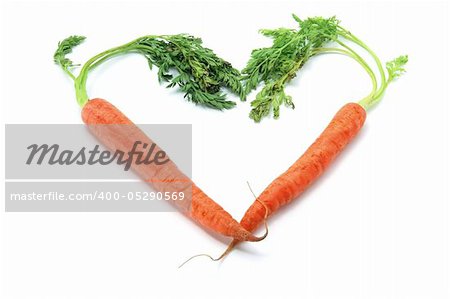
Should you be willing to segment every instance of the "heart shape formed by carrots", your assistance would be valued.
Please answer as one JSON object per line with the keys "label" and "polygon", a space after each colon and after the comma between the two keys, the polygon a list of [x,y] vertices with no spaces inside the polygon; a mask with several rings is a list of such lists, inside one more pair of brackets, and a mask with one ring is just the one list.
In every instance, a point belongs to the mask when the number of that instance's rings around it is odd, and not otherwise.
{"label": "heart shape formed by carrots", "polygon": [[[291,97],[285,94],[284,87],[312,56],[325,53],[338,53],[349,57],[358,62],[369,75],[373,86],[371,92],[357,103],[347,103],[339,110],[318,138],[292,166],[272,182],[255,200],[245,214],[240,223],[202,191],[192,180],[183,174],[173,162],[161,165],[131,165],[134,170],[157,191],[183,191],[190,190],[188,199],[178,206],[182,212],[199,223],[202,227],[233,239],[228,248],[219,258],[224,257],[241,241],[259,241],[265,238],[268,231],[260,238],[252,234],[271,214],[300,196],[306,189],[316,181],[359,132],[365,123],[367,110],[377,104],[383,96],[388,85],[405,71],[404,67],[408,60],[408,56],[400,56],[386,64],[387,74],[376,54],[364,43],[349,31],[340,26],[336,18],[309,18],[304,21],[293,15],[299,26],[298,30],[284,29],[262,30],[263,34],[274,39],[271,47],[254,50],[246,67],[242,72],[243,76],[227,62],[214,54],[212,50],[203,47],[200,39],[185,35],[145,36],[123,45],[100,53],[86,62],[76,78],[71,70],[75,65],[66,57],[85,37],[72,36],[59,43],[53,60],[74,80],[77,100],[82,108],[82,118],[97,138],[113,151],[134,143],[137,139],[149,143],[154,143],[116,107],[102,98],[89,100],[86,89],[88,73],[97,66],[112,57],[128,53],[140,53],[146,57],[150,67],[155,64],[159,69],[158,76],[160,80],[169,82],[168,87],[178,86],[185,94],[185,98],[197,104],[220,110],[232,108],[236,103],[227,101],[220,90],[224,85],[243,99],[261,83],[266,84],[252,103],[251,118],[258,122],[272,111],[278,119],[281,104],[294,107]],[[355,44],[366,51],[375,61],[379,73],[380,85],[373,70],[350,44]],[[113,134],[100,125],[127,125],[127,133]],[[336,46],[327,46],[332,42]]]}

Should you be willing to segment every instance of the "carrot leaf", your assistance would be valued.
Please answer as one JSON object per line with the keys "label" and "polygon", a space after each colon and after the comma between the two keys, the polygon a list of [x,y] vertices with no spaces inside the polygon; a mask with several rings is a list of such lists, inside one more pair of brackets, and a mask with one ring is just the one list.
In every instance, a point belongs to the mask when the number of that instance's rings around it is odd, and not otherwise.
{"label": "carrot leaf", "polygon": [[335,39],[337,35],[338,25],[339,21],[335,17],[327,18],[318,17],[302,20],[295,15],[293,16],[298,25],[298,29],[289,29],[285,28],[271,29],[266,29],[259,31],[265,36],[272,38],[273,42],[271,47],[257,49],[252,51],[250,59],[244,69],[242,70],[244,86],[244,92],[246,96],[253,90],[257,88],[262,81],[265,85],[261,91],[256,95],[256,99],[251,103],[252,109],[249,117],[258,122],[264,117],[269,116],[272,110],[274,118],[278,118],[281,104],[293,108],[292,98],[285,93],[284,89],[286,84],[294,78],[298,70],[302,68],[307,61],[312,57],[317,54],[316,50],[323,46],[326,43]]}
{"label": "carrot leaf", "polygon": [[406,71],[404,67],[408,61],[408,56],[406,55],[402,55],[386,63],[386,67],[389,76],[388,81],[391,81],[401,76]]}
{"label": "carrot leaf", "polygon": [[79,65],[74,65],[72,61],[66,57],[66,56],[72,52],[73,48],[77,46],[82,43],[85,39],[85,37],[83,36],[78,36],[74,35],[67,38],[62,41],[59,42],[58,45],[57,49],[54,54],[54,62],[62,67],[64,71],[71,75],[72,78],[74,74],[71,74],[70,69],[70,68],[74,66],[78,66]]}
{"label": "carrot leaf", "polygon": [[295,108],[291,97],[285,93],[284,88],[281,87],[271,82],[265,85],[261,91],[256,95],[256,99],[251,102],[252,109],[250,113],[250,118],[256,122],[260,122],[262,118],[267,117],[270,113],[273,109],[273,115],[275,119],[279,118],[280,105],[284,105],[293,109]]}
{"label": "carrot leaf", "polygon": [[240,80],[241,76],[239,71],[233,68],[231,64],[219,57],[211,50],[203,46],[201,39],[185,34],[144,36],[118,47],[113,48],[100,53],[93,57],[84,64],[79,74],[76,78],[70,73],[69,69],[74,64],[64,56],[70,53],[73,47],[81,43],[85,37],[72,36],[60,42],[54,57],[55,61],[75,80],[77,100],[82,107],[88,100],[86,88],[88,73],[103,62],[115,56],[130,53],[142,54],[146,59],[150,68],[154,66],[158,67],[158,81],[168,83],[167,88],[178,87],[184,94],[184,98],[193,103],[218,110],[229,109],[235,106],[235,102],[226,99],[226,94],[221,91],[222,87],[227,88],[244,99],[244,91]]}
{"label": "carrot leaf", "polygon": [[183,34],[167,36],[157,38],[151,37],[144,37],[136,41],[134,46],[138,53],[142,54],[147,58],[149,66],[155,65],[159,68],[158,73],[158,80],[161,82],[168,82],[167,88],[171,88],[177,86],[184,92],[187,100],[200,105],[219,110],[225,109],[229,109],[235,106],[234,102],[226,100],[226,95],[221,90],[222,86],[227,87],[235,93],[241,96],[243,92],[242,86],[240,82],[240,73],[230,65],[231,64],[220,58],[211,50],[202,46],[202,40],[191,36]]}
{"label": "carrot leaf", "polygon": [[[292,98],[285,93],[284,89],[286,84],[291,81],[310,58],[316,55],[326,53],[334,53],[344,55],[356,61],[368,74],[372,83],[372,91],[358,103],[366,109],[373,107],[382,99],[388,85],[395,79],[401,76],[405,71],[405,66],[408,60],[408,55],[400,56],[386,64],[386,71],[377,55],[368,46],[352,33],[341,26],[335,17],[328,18],[316,17],[303,20],[293,14],[294,19],[298,25],[297,29],[280,28],[259,31],[264,35],[273,39],[272,46],[253,50],[246,66],[242,71],[245,96],[257,88],[260,83],[264,84],[263,88],[257,93],[256,98],[251,104],[252,109],[249,116],[256,122],[260,122],[262,118],[269,116],[272,112],[274,119],[279,118],[280,108],[283,104],[288,107],[294,108]],[[379,73],[379,82],[374,70],[364,58],[357,52],[362,49],[372,58],[376,65]],[[356,44],[357,48],[352,48]]]}

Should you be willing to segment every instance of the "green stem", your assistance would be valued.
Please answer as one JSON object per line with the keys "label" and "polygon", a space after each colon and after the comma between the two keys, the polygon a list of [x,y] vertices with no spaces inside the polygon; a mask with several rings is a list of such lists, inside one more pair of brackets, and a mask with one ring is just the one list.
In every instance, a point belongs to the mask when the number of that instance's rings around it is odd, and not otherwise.
{"label": "green stem", "polygon": [[343,31],[341,32],[340,32],[343,37],[355,43],[367,51],[372,57],[376,63],[381,77],[381,83],[382,85],[386,84],[386,80],[385,73],[383,66],[380,60],[373,50],[369,47],[367,45],[354,35],[340,26],[337,26]]}
{"label": "green stem", "polygon": [[95,62],[91,64],[88,71],[91,71],[97,67],[102,64],[106,61],[113,57],[124,53],[123,51],[119,51],[119,52],[116,53],[116,52],[109,53],[109,54],[99,59]]}
{"label": "green stem", "polygon": [[372,85],[372,89],[371,93],[364,98],[365,99],[373,97],[377,90],[377,80],[375,75],[373,71],[364,60],[363,58],[353,51],[346,50],[338,48],[320,48],[316,50],[315,49],[315,54],[336,53],[340,54],[345,55],[353,59],[361,65],[368,74],[371,79]]}
{"label": "green stem", "polygon": [[[87,61],[83,66],[78,76],[75,80],[76,97],[78,104],[82,107],[88,102],[89,98],[87,94],[86,85],[89,70],[91,69],[91,65],[99,60],[112,57],[115,54],[119,52],[123,49],[124,46],[117,47],[100,53],[96,55]],[[96,66],[99,64],[95,65]]]}
{"label": "green stem", "polygon": [[355,51],[349,47],[349,46],[338,40],[336,40],[337,43],[349,51],[356,60],[362,65],[365,70],[370,72],[373,83],[374,82],[372,91],[371,92],[367,98],[373,96],[377,92],[378,84],[376,77],[372,69],[366,61]]}
{"label": "green stem", "polygon": [[162,36],[153,36],[149,36],[141,37],[137,39],[123,45],[116,47],[110,49],[102,52],[96,55],[87,61],[83,66],[78,76],[79,77],[74,78],[75,82],[76,97],[78,104],[82,107],[88,102],[89,98],[87,94],[86,85],[87,80],[89,72],[105,61],[113,57],[121,54],[128,53],[134,50],[141,48],[151,48],[141,45],[136,45],[136,43],[144,38],[153,38],[164,37]]}
{"label": "green stem", "polygon": [[378,103],[381,99],[385,91],[391,80],[386,80],[386,76],[384,68],[380,60],[373,50],[368,47],[367,45],[354,35],[347,30],[340,26],[337,27],[341,30],[337,33],[344,38],[356,44],[362,48],[369,53],[369,54],[374,60],[377,66],[378,70],[380,74],[381,81],[381,85],[371,97],[367,97],[362,100],[358,103],[366,109],[366,110]]}
{"label": "green stem", "polygon": [[69,77],[73,80],[75,80],[75,77],[72,72],[71,72],[65,67],[62,68],[64,72],[68,75],[69,75]]}

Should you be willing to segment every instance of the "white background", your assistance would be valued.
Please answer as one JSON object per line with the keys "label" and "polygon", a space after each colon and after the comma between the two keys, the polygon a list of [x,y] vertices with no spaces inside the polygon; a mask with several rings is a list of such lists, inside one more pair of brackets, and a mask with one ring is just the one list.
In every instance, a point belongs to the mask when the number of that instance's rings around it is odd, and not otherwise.
{"label": "white background", "polygon": [[[382,103],[368,113],[367,123],[358,137],[322,178],[298,200],[269,220],[270,236],[261,243],[240,245],[222,264],[199,258],[178,271],[177,266],[189,256],[203,252],[219,255],[228,240],[215,238],[178,213],[1,213],[2,298],[224,298],[450,298],[450,287],[449,120],[449,5],[430,1],[404,2],[262,2],[136,2],[34,2],[3,2],[1,9],[1,123],[82,123],[71,80],[51,61],[57,42],[72,33],[89,37],[71,57],[81,63],[100,51],[123,43],[142,35],[186,32],[202,37],[206,45],[240,69],[244,66],[252,49],[269,45],[270,41],[258,34],[257,29],[296,26],[290,15],[293,11],[301,17],[336,15],[347,28],[367,42],[385,61],[400,54],[409,53],[408,73],[389,88]],[[128,56],[109,62],[91,75],[88,86],[90,96],[107,98],[137,123],[193,123],[193,177],[198,184],[238,220],[253,201],[245,181],[258,193],[293,162],[319,134],[343,103],[361,99],[370,89],[369,79],[356,63],[340,56],[329,55],[313,58],[288,88],[296,105],[295,111],[282,108],[280,120],[267,119],[256,125],[248,118],[249,102],[239,104],[235,110],[220,112],[200,108],[184,101],[178,92],[158,86],[155,71],[150,72],[143,57]]]}

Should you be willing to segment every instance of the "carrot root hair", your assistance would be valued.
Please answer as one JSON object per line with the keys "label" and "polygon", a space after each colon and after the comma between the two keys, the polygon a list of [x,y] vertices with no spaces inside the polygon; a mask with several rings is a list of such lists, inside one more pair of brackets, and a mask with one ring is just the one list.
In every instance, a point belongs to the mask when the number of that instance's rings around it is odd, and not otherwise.
{"label": "carrot root hair", "polygon": [[[205,253],[192,256],[178,266],[178,270],[179,269],[192,260],[197,258],[200,257],[208,257],[211,261],[215,262],[220,261],[226,257],[234,248],[239,242],[239,241],[235,239],[230,243],[226,249],[219,257],[215,258],[210,255]],[[257,198],[250,185],[248,181],[247,183],[248,187],[249,187],[250,191],[255,198],[255,200],[259,202],[265,209],[264,224],[265,228],[265,232],[261,237],[257,237],[255,241],[260,241],[264,239],[268,236],[269,230],[268,226],[267,219],[269,215],[269,209],[267,205],[262,201]]]}
{"label": "carrot root hair", "polygon": [[[258,202],[264,207],[265,211],[264,221],[265,231],[264,235],[260,237],[259,236],[260,240],[262,240],[266,238],[269,232],[268,223],[267,224],[267,219],[269,215],[269,209],[267,205],[256,196],[251,187],[249,182],[248,181],[246,182],[249,189],[252,194],[257,202]],[[235,240],[232,241],[234,242],[230,243],[230,247],[231,245],[231,244],[235,243]],[[234,246],[230,249],[231,252],[231,250]],[[223,252],[226,253],[227,251]],[[237,240],[236,243],[237,245]],[[227,249],[228,251],[228,248]]]}

